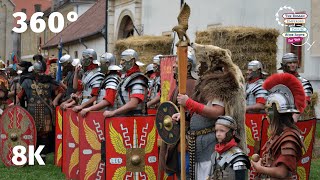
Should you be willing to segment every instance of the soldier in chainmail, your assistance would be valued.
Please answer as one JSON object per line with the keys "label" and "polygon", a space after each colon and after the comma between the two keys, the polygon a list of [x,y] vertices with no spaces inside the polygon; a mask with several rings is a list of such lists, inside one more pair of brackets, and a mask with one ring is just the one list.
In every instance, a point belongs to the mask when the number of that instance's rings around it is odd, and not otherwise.
{"label": "soldier in chainmail", "polygon": [[105,53],[100,57],[101,69],[102,74],[106,74],[106,78],[101,82],[98,97],[95,105],[82,109],[80,113],[84,117],[88,112],[92,111],[103,110],[112,110],[116,109],[115,103],[115,99],[118,87],[121,81],[121,78],[119,72],[121,69],[120,67],[116,65],[116,59],[114,55],[110,53]]}
{"label": "soldier in chainmail", "polygon": [[248,157],[237,145],[241,140],[235,136],[235,132],[237,128],[236,121],[232,117],[228,116],[219,116],[215,124],[215,130],[216,138],[218,142],[215,146],[215,151],[211,157],[211,170],[208,179],[213,180],[246,180],[247,170],[250,169],[250,162]]}
{"label": "soldier in chainmail", "polygon": [[246,112],[264,112],[264,107],[266,100],[266,99],[268,92],[262,87],[263,81],[263,76],[267,74],[263,71],[262,63],[261,62],[257,60],[253,60],[248,63],[248,65],[246,75],[246,79],[247,83],[246,84]]}
{"label": "soldier in chainmail", "polygon": [[104,117],[111,117],[119,115],[126,115],[145,114],[146,112],[147,89],[148,85],[148,79],[140,70],[139,66],[145,65],[138,60],[138,54],[135,50],[131,49],[127,49],[121,53],[121,58],[120,65],[122,69],[123,75],[122,73],[124,79],[122,81],[118,86],[117,93],[115,101],[115,105],[118,109],[111,110],[107,110],[103,112]]}

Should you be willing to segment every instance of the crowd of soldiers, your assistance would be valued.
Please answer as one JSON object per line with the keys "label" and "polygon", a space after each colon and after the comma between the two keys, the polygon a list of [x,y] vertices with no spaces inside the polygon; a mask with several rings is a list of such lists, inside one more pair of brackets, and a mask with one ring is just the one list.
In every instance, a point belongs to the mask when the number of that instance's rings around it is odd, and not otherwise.
{"label": "crowd of soldiers", "polygon": [[[62,69],[62,81],[58,82],[51,76],[46,74],[46,62],[42,55],[33,56],[34,63],[26,61],[20,61],[15,70],[12,66],[0,69],[1,76],[7,77],[9,84],[1,83],[0,89],[1,107],[2,111],[9,105],[17,104],[27,109],[34,118],[37,130],[37,144],[46,145],[41,155],[44,159],[49,150],[51,141],[50,136],[54,126],[55,106],[60,105],[62,110],[69,108],[83,116],[92,111],[103,111],[103,117],[126,115],[146,114],[149,108],[157,108],[160,102],[161,87],[160,70],[160,55],[155,56],[152,63],[146,66],[146,73],[141,72],[140,67],[145,65],[139,59],[137,52],[130,48],[121,53],[120,65],[116,65],[116,57],[110,53],[102,54],[99,59],[96,52],[92,49],[87,49],[82,52],[81,60],[73,58],[67,54],[58,59]],[[237,125],[233,117],[224,116],[225,104],[218,99],[208,102],[202,102],[189,98],[195,94],[196,86],[199,76],[206,72],[203,65],[197,66],[197,62],[194,54],[188,51],[187,94],[179,94],[178,87],[174,90],[170,99],[173,103],[182,105],[187,108],[189,123],[188,127],[195,132],[206,131],[206,133],[193,138],[197,142],[195,151],[189,150],[194,162],[189,162],[196,167],[187,173],[195,173],[196,179],[204,179],[208,176],[216,173],[212,168],[214,164],[221,164],[221,156],[217,163],[212,163],[212,157],[213,151],[221,152],[225,147],[217,147],[216,144],[227,143],[233,148],[238,141],[233,134],[237,129]],[[246,112],[263,112],[268,101],[268,91],[263,88],[264,80],[268,74],[264,72],[262,63],[255,59],[248,63],[246,77]],[[170,174],[179,173],[178,157],[179,157],[178,143],[174,145],[168,145],[163,142],[160,151],[160,162],[163,170]],[[309,81],[301,77],[298,73],[298,57],[292,53],[288,53],[283,56],[281,66],[282,71],[294,75],[303,85],[307,103],[309,103],[313,90]],[[250,163],[240,148],[234,149],[235,155],[229,153],[227,157],[231,156],[236,160],[223,163],[232,163],[223,166],[234,170],[239,178],[244,176],[243,170],[249,169]],[[177,65],[174,64],[174,76],[177,81]],[[174,114],[172,118],[179,121],[179,114]],[[295,106],[288,102],[284,102],[288,107]],[[296,121],[299,117],[297,112],[293,117]],[[220,132],[228,133],[221,138]],[[215,174],[215,177],[222,176]]]}

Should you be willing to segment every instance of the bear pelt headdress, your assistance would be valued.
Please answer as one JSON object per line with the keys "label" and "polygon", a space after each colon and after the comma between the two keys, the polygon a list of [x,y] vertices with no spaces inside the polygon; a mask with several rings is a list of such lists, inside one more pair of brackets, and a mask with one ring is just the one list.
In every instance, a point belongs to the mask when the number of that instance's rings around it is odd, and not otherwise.
{"label": "bear pelt headdress", "polygon": [[245,81],[241,71],[239,67],[235,64],[233,62],[231,58],[231,53],[228,49],[223,49],[219,47],[211,45],[200,45],[193,42],[192,47],[194,48],[197,61],[200,65],[199,79],[197,84],[195,88],[195,91],[193,99],[197,101],[205,104],[215,99],[222,101],[224,104],[225,110],[225,114],[234,118],[237,122],[237,137],[241,139],[240,147],[245,151],[247,150],[246,146],[245,125],[245,109],[246,105],[245,100],[245,90],[244,85]]}

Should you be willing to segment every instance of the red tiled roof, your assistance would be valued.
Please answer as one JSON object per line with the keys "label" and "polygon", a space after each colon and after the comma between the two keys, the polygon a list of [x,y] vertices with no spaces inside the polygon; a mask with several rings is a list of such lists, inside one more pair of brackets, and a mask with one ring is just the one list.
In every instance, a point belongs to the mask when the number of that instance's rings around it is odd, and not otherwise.
{"label": "red tiled roof", "polygon": [[78,18],[78,20],[74,22],[69,25],[63,30],[58,34],[49,40],[42,48],[52,47],[53,46],[57,46],[60,41],[60,36],[62,39],[62,43],[67,43],[84,38],[94,35],[100,32],[103,28],[105,24],[105,11],[106,1],[104,0],[99,0],[99,1],[94,4],[94,5]]}
{"label": "red tiled roof", "polygon": [[[33,13],[34,15],[35,11],[34,5],[37,4],[41,4],[41,11],[43,12],[49,8],[50,6],[51,8],[51,0],[12,0],[12,2],[16,5],[15,8],[15,12],[21,12],[23,8],[26,9],[27,19],[27,21],[29,21]],[[16,28],[16,19],[13,24]]]}

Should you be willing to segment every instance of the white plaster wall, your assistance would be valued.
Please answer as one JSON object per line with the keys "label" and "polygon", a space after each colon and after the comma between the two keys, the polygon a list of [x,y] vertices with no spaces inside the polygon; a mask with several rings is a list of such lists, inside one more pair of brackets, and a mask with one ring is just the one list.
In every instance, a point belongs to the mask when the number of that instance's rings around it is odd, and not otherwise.
{"label": "white plaster wall", "polygon": [[91,4],[82,4],[74,6],[74,11],[77,12],[77,13],[79,17],[84,13],[91,7],[95,4],[93,3]]}
{"label": "white plaster wall", "polygon": [[14,5],[10,2],[7,0],[1,0],[0,3],[0,55],[2,60],[5,61],[11,58],[11,54],[13,50],[13,34],[10,32],[12,32],[13,24],[13,17],[12,15],[14,11]]}
{"label": "white plaster wall", "polygon": [[[94,49],[97,53],[98,57],[102,55],[102,54],[106,52],[104,52],[105,42],[103,37],[100,37],[95,39],[87,41],[84,41],[84,44],[89,48]],[[83,51],[86,49],[85,46],[79,43],[76,44],[72,45],[65,47],[65,48],[69,50],[69,54],[73,57],[74,57],[74,52],[77,51],[78,51],[78,57],[80,60],[82,52]]]}

